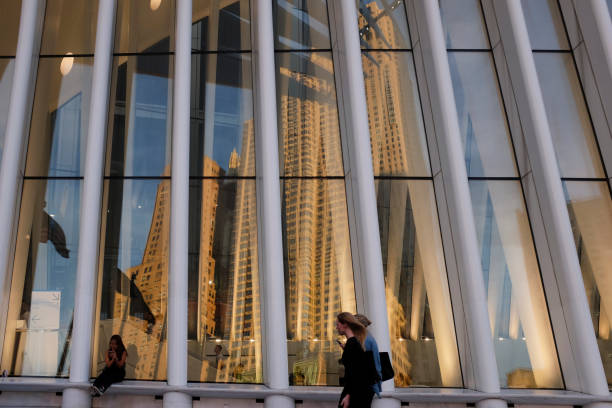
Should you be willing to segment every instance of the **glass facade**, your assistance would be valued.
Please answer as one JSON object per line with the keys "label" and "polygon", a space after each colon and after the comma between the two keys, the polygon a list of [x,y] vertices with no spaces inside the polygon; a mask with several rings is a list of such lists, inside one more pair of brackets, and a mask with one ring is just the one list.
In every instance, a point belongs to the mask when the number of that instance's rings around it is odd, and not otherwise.
{"label": "glass facade", "polygon": [[[564,388],[559,364],[528,215],[525,207],[521,181],[519,177],[509,126],[498,80],[496,68],[481,7],[477,0],[441,1],[441,13],[447,34],[448,55],[470,189],[486,290],[489,319],[494,345],[501,387],[520,388]],[[455,37],[461,40],[460,45],[468,49],[457,49],[454,40],[448,40]]]}
{"label": "glass facade", "polygon": [[610,311],[606,306],[612,302],[612,293],[608,288],[608,282],[612,276],[610,268],[612,253],[609,249],[610,222],[612,215],[612,191],[609,186],[609,171],[604,164],[598,138],[603,142],[610,137],[608,133],[597,135],[593,124],[589,105],[601,102],[586,100],[574,53],[575,44],[570,48],[565,19],[557,2],[539,0],[523,1],[524,7],[535,7],[533,16],[527,20],[530,39],[533,43],[540,30],[548,31],[550,38],[557,38],[544,53],[533,44],[534,57],[545,104],[548,121],[551,131],[571,223],[596,336],[608,383],[612,388],[612,344],[608,319]]}
{"label": "glass facade", "polygon": [[[398,399],[410,393],[406,388],[431,387],[433,395],[458,395],[449,388],[474,388],[479,339],[472,339],[463,256],[457,241],[467,236],[452,206],[465,206],[469,229],[474,223],[485,292],[476,304],[485,305],[495,357],[490,359],[502,388],[548,389],[553,396],[578,388],[571,325],[561,328],[566,311],[555,308],[566,294],[550,282],[561,277],[549,264],[547,249],[553,242],[540,225],[544,213],[555,208],[539,208],[540,183],[529,175],[535,156],[524,139],[515,83],[499,36],[500,10],[480,0],[437,0],[433,7],[439,9],[448,64],[462,150],[445,153],[446,111],[439,112],[439,77],[429,51],[431,31],[419,20],[430,16],[412,2],[400,0],[354,0],[357,27],[347,26],[345,4],[331,0],[271,0],[270,5],[272,67],[260,61],[260,3],[243,0],[192,0],[189,100],[188,198],[186,220],[187,270],[170,271],[170,231],[182,224],[171,217],[172,168],[177,73],[176,28],[178,0],[117,0],[113,26],[105,31],[114,42],[109,66],[101,68],[109,77],[107,106],[92,94],[100,1],[50,0],[39,10],[43,18],[35,31],[36,63],[24,115],[24,135],[6,131],[15,71],[21,1],[7,1],[0,14],[0,175],[18,174],[17,196],[0,198],[0,211],[14,203],[14,217],[1,233],[10,235],[0,306],[0,372],[17,377],[69,377],[79,326],[73,311],[83,305],[76,295],[78,248],[88,248],[86,237],[99,237],[93,305],[89,375],[96,377],[105,366],[105,354],[112,334],[120,334],[127,349],[126,380],[156,381],[163,393],[174,374],[167,372],[176,353],[168,345],[172,278],[182,273],[187,283],[186,374],[189,389],[248,390],[268,390],[271,369],[289,383],[292,397],[319,385],[323,396],[339,390],[344,374],[335,323],[338,313],[370,311],[376,336],[386,309],[389,339],[378,345],[390,353]],[[609,386],[612,382],[612,194],[610,186],[610,129],[591,62],[578,54],[585,43],[575,9],[557,0],[521,0],[561,181],[565,200],[558,208],[567,207],[594,331]],[[96,231],[80,217],[84,197],[93,197],[85,173],[89,126],[102,114],[105,121],[100,215]],[[262,265],[270,254],[267,233],[277,245],[280,297],[284,296],[284,322],[266,321],[272,301],[263,297],[272,276]],[[272,368],[266,355],[272,324],[285,325],[287,354]],[[449,158],[465,164],[470,200],[448,185]],[[344,49],[346,27],[359,35],[360,67]],[[272,199],[280,206],[278,231],[263,222]],[[367,113],[368,129],[355,129],[354,111]],[[24,157],[2,157],[7,144],[12,152],[21,140]],[[276,135],[263,134],[271,112],[276,114]],[[279,174],[269,175],[265,160],[278,160]],[[272,79],[276,89],[263,89],[260,82]],[[363,74],[364,95],[353,80]],[[368,221],[358,218],[365,207],[371,210]],[[126,382],[129,393],[142,382]],[[268,194],[270,181],[281,193]],[[271,135],[279,148],[268,149]]]}

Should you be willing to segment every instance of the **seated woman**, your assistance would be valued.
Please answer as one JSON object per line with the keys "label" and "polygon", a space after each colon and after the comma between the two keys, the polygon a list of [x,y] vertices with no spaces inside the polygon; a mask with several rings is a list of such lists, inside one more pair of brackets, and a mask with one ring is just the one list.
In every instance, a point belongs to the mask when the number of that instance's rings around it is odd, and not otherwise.
{"label": "seated woman", "polygon": [[109,350],[106,352],[105,361],[105,367],[101,374],[95,380],[91,388],[91,392],[93,396],[99,396],[105,392],[111,384],[122,381],[126,375],[125,367],[127,356],[127,352],[120,336],[116,334],[110,338]]}

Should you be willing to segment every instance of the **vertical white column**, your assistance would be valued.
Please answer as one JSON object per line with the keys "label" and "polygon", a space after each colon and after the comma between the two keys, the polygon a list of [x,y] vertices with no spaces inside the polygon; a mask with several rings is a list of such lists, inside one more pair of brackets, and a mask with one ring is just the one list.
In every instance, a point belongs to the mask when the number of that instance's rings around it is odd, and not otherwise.
{"label": "vertical white column", "polygon": [[[91,366],[91,342],[93,331],[94,312],[99,253],[99,236],[100,224],[108,106],[116,0],[100,0],[99,4],[93,73],[91,102],[90,109],[81,204],[79,240],[72,339],[71,346],[70,383],[85,383],[89,381]],[[90,406],[90,397],[87,389],[74,387],[65,389],[61,403],[63,407]]]}
{"label": "vertical white column", "polygon": [[[173,101],[172,162],[171,187],[170,263],[170,269],[168,287],[168,335],[167,381],[170,386],[187,386],[187,361],[188,357],[187,346],[188,316],[188,274],[189,166],[190,114],[191,48],[192,11],[192,0],[176,0],[176,34],[175,71]],[[164,396],[164,407],[192,407],[190,395],[178,392],[166,392]]]}
{"label": "vertical white column", "polygon": [[10,97],[8,118],[6,126],[3,158],[0,169],[0,216],[4,224],[0,232],[0,350],[2,350],[9,296],[12,261],[13,238],[15,237],[17,225],[17,208],[19,201],[23,177],[25,154],[37,69],[37,65],[45,4],[45,0],[23,0],[22,5],[15,62],[15,68]]}
{"label": "vertical white column", "polygon": [[[272,4],[271,0],[253,0],[252,5],[253,18],[252,23],[254,71],[254,102],[255,110],[257,217],[258,231],[258,253],[261,288],[262,337],[265,385],[273,389],[280,390],[288,388],[288,365],[286,325],[281,213],[280,199],[281,195],[279,174],[275,68]],[[272,395],[265,398],[265,408],[286,408],[294,406],[293,399],[279,395]]]}
{"label": "vertical white column", "polygon": [[578,391],[595,395],[608,395],[608,388],[594,333],[580,268],[562,187],[551,135],[521,4],[514,0],[498,0],[494,2],[501,37],[522,123],[537,196],[541,206],[544,227],[548,241],[558,285],[565,323],[567,327],[576,372],[580,383]]}
{"label": "vertical white column", "polygon": [[[582,0],[573,2],[582,35],[587,50],[598,91],[602,104],[608,128],[612,130],[612,20],[608,11],[608,7],[605,0]],[[608,170],[608,177],[612,178],[611,172],[612,168],[612,140],[607,133],[599,137],[599,142],[605,165]]]}
{"label": "vertical white column", "polygon": [[[482,271],[466,170],[462,155],[463,151],[457,115],[438,2],[427,0],[417,0],[415,6],[428,86],[436,128],[444,186],[450,218],[462,294],[462,301],[465,313],[474,383],[465,385],[473,386],[476,390],[491,393],[498,393],[500,389],[496,361],[488,318],[487,305]],[[476,403],[478,407],[505,407],[506,403],[502,400],[490,399]]]}
{"label": "vertical white column", "polygon": [[[335,49],[334,53],[337,75],[340,80],[338,89],[344,126],[343,133],[343,148],[347,150],[345,154],[345,174],[352,187],[346,190],[351,196],[354,221],[350,227],[357,230],[352,243],[359,255],[359,267],[363,300],[364,312],[373,323],[368,329],[376,339],[380,351],[391,351],[385,287],[377,212],[377,207],[371,153],[368,117],[356,5],[354,0],[339,0],[330,5],[333,18],[330,22],[334,34],[332,38]],[[391,398],[373,400],[374,407],[400,407],[400,401]],[[393,379],[383,383],[383,391],[394,392]]]}

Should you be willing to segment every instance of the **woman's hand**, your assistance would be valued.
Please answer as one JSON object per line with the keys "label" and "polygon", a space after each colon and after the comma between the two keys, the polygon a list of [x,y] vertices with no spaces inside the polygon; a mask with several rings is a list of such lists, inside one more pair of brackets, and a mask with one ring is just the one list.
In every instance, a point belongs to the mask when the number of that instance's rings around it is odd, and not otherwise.
{"label": "woman's hand", "polygon": [[348,394],[342,399],[341,404],[342,408],[349,408],[350,400],[350,395]]}

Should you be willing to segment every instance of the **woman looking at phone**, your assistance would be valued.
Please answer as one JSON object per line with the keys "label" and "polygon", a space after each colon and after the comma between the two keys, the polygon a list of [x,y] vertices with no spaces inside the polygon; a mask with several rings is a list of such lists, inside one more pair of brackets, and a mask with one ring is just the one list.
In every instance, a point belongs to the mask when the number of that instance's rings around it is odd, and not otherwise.
{"label": "woman looking at phone", "polygon": [[122,381],[125,376],[125,365],[127,357],[127,352],[120,336],[116,334],[111,337],[109,344],[109,348],[106,353],[105,358],[105,367],[101,374],[95,380],[91,388],[91,392],[93,396],[98,396],[102,394],[114,383]]}

